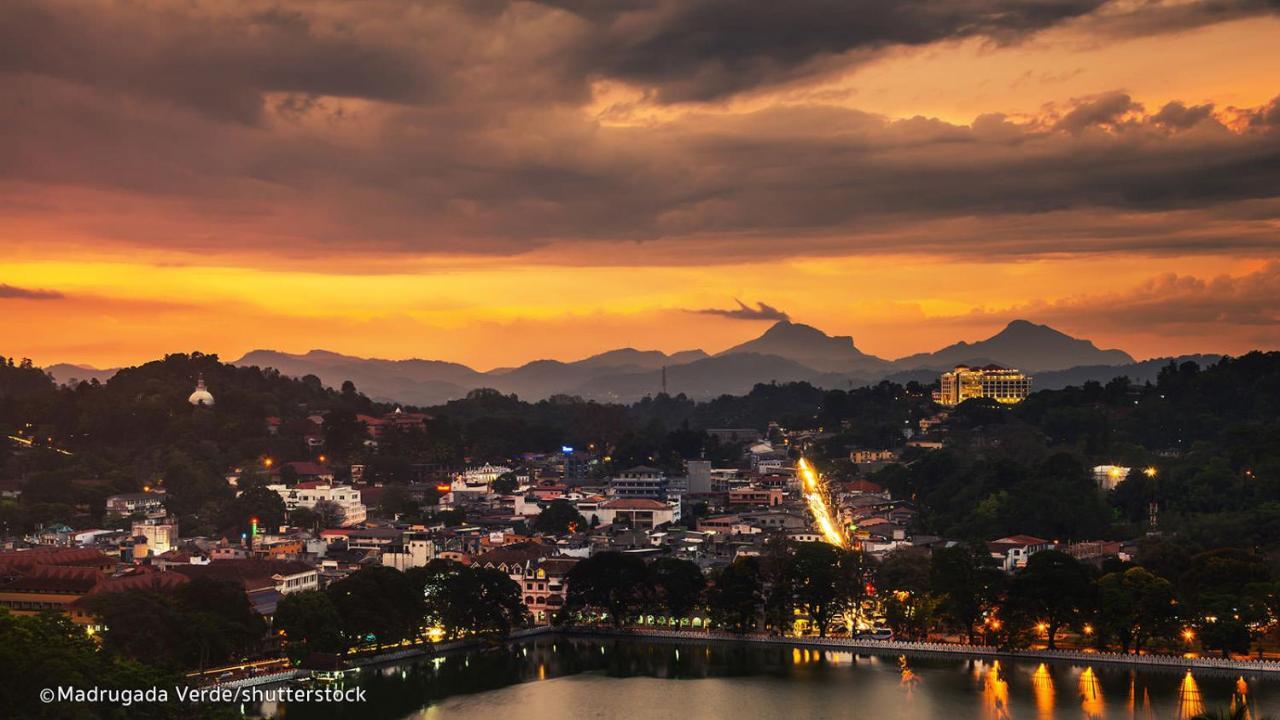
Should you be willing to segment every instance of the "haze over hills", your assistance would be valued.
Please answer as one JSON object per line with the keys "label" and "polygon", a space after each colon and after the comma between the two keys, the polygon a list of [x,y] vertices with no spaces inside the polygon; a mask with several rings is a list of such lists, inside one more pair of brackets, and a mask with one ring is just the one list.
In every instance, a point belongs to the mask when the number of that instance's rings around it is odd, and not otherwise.
{"label": "haze over hills", "polygon": [[938,370],[950,369],[959,364],[985,364],[991,362],[1031,372],[1058,370],[1085,365],[1121,365],[1135,363],[1134,357],[1120,350],[1100,350],[1091,341],[1073,338],[1050,327],[1023,320],[1014,320],[994,336],[974,343],[958,342],[935,352],[912,355],[897,360],[893,365],[900,370],[923,368]]}
{"label": "haze over hills", "polygon": [[[251,351],[232,364],[272,367],[289,376],[317,375],[326,385],[337,387],[347,380],[375,399],[418,405],[435,405],[464,396],[473,389],[488,387],[534,401],[562,393],[603,401],[631,402],[664,390],[672,394],[682,393],[697,399],[748,392],[756,383],[806,381],[822,387],[852,387],[883,380],[933,382],[938,372],[962,364],[996,363],[1036,374],[1035,388],[1058,387],[1091,379],[1106,380],[1125,373],[1137,382],[1153,378],[1168,359],[1137,362],[1122,350],[1100,349],[1088,340],[1074,338],[1047,326],[1017,319],[990,338],[970,343],[961,341],[932,353],[922,353],[891,361],[859,351],[850,336],[830,336],[813,327],[784,320],[774,324],[759,337],[710,356],[700,349],[671,353],[622,347],[575,361],[538,360],[516,367],[481,372],[460,363],[421,359],[393,360],[356,357],[324,350],[295,354],[263,349]],[[57,364],[48,369],[60,383],[75,378],[104,380],[115,371]],[[1218,356],[1192,356],[1201,362]]]}

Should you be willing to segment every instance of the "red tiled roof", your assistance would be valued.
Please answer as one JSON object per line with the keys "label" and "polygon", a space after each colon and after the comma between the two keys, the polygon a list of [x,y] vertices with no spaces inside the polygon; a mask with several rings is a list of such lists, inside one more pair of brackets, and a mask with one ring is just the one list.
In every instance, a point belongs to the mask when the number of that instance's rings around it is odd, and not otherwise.
{"label": "red tiled roof", "polygon": [[110,562],[109,558],[96,549],[84,548],[39,547],[26,550],[0,552],[0,573],[25,571],[39,565],[78,566],[92,567],[104,565]]}
{"label": "red tiled roof", "polygon": [[302,561],[284,560],[230,559],[214,561],[207,565],[195,565],[175,566],[169,571],[184,574],[190,578],[205,577],[240,582],[248,591],[268,587],[275,587],[274,575],[293,575],[315,570],[313,566]]}
{"label": "red tiled roof", "polygon": [[31,568],[24,574],[4,584],[2,589],[14,591],[47,592],[82,594],[89,592],[93,587],[104,580],[104,576],[98,569],[91,567],[48,565],[38,565]]}
{"label": "red tiled roof", "polygon": [[620,498],[603,503],[601,507],[606,509],[621,510],[665,510],[669,507],[664,503],[657,500],[646,498]]}

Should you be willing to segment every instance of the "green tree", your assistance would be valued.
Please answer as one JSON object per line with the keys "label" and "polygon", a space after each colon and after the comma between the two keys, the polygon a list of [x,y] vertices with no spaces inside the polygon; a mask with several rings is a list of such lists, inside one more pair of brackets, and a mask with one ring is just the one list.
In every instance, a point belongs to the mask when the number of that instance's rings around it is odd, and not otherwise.
{"label": "green tree", "polygon": [[242,492],[228,507],[223,523],[224,528],[233,528],[240,532],[245,532],[249,530],[252,518],[257,518],[259,528],[274,531],[285,522],[286,506],[278,493],[261,486],[256,486]]}
{"label": "green tree", "polygon": [[382,566],[372,566],[360,570],[330,585],[326,591],[341,618],[344,637],[351,643],[375,642],[384,643],[415,637],[425,612],[422,593],[404,574],[393,568]]}
{"label": "green tree", "polygon": [[503,474],[494,480],[489,487],[491,491],[500,495],[510,495],[514,493],[518,487],[518,483],[515,472],[511,471]]}
{"label": "green tree", "polygon": [[341,633],[342,619],[330,598],[325,592],[312,590],[292,593],[282,597],[273,618],[273,629],[283,637],[290,656],[296,660],[303,659],[313,652],[334,653],[344,651],[346,646]]}
{"label": "green tree", "polygon": [[989,554],[981,546],[960,545],[934,550],[931,560],[930,577],[930,588],[940,599],[939,614],[964,633],[969,644],[973,644],[975,637],[974,629],[984,615],[995,603],[1004,585],[1006,577],[994,564]]}
{"label": "green tree", "polygon": [[566,578],[569,590],[566,600],[566,612],[579,612],[593,609],[605,611],[609,620],[615,627],[620,627],[641,608],[647,591],[648,572],[643,560],[636,556],[607,550],[579,562],[570,570]]}
{"label": "green tree", "polygon": [[577,510],[573,504],[565,500],[554,500],[533,519],[532,526],[535,531],[542,533],[554,535],[561,535],[576,530],[586,530],[587,522]]}
{"label": "green tree", "polygon": [[701,606],[706,585],[706,580],[701,570],[695,563],[685,560],[664,557],[656,560],[649,565],[650,585],[656,592],[657,601],[671,617],[686,617]]}
{"label": "green tree", "polygon": [[490,635],[505,636],[510,630],[528,622],[528,613],[521,597],[519,585],[502,571],[486,568],[474,568],[446,560],[433,560],[424,568],[416,568],[407,573],[415,586],[420,587],[426,606],[426,622],[443,630],[449,639],[472,635]]}
{"label": "green tree", "polygon": [[1054,550],[1045,550],[1032,555],[1024,568],[1013,578],[1005,605],[1006,625],[1043,623],[1049,650],[1056,647],[1056,638],[1060,630],[1078,620],[1092,606],[1094,585],[1087,568],[1068,554]]}
{"label": "green tree", "polygon": [[1176,608],[1173,587],[1168,581],[1141,567],[1134,567],[1124,571],[1107,574],[1098,580],[1098,607],[1099,629],[1107,636],[1116,638],[1124,652],[1140,652],[1150,640],[1173,635],[1176,631]]}
{"label": "green tree", "polygon": [[930,558],[918,550],[906,549],[889,552],[876,571],[875,589],[881,600],[886,623],[894,632],[896,636],[909,639],[919,639],[926,636],[937,609],[938,602],[930,593]]}
{"label": "green tree", "polygon": [[745,557],[736,560],[718,573],[708,591],[708,604],[711,617],[717,626],[726,628],[735,633],[745,633],[753,630],[757,627],[763,606],[763,585],[759,558]]}
{"label": "green tree", "polygon": [[847,611],[855,607],[863,592],[861,560],[859,554],[824,543],[796,544],[789,571],[791,592],[797,608],[816,626],[820,637],[825,637],[832,621]]}

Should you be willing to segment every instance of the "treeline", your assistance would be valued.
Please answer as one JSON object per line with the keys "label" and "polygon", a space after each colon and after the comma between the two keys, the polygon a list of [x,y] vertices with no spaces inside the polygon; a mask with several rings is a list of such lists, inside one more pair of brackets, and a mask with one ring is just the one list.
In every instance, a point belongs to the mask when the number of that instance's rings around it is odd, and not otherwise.
{"label": "treeline", "polygon": [[987,549],[980,544],[947,546],[929,553],[913,550],[895,551],[878,564],[856,552],[821,543],[776,543],[762,556],[740,558],[706,579],[694,563],[667,558],[647,564],[636,556],[606,551],[577,564],[568,576],[569,598],[560,622],[626,625],[657,616],[666,623],[688,628],[690,617],[709,618],[714,627],[739,632],[825,635],[855,626],[887,626],[900,638],[922,640],[939,633],[959,635],[968,643],[983,642],[1008,648],[1055,647],[1068,636],[1076,646],[1137,653],[1151,649],[1178,653],[1192,648],[1223,653],[1248,653],[1280,620],[1280,576],[1263,556],[1239,550],[1212,550],[1170,562],[1171,548],[1157,537],[1144,548],[1144,564],[1112,560],[1097,569],[1055,549],[1033,554],[1024,568],[1009,576],[995,566]]}

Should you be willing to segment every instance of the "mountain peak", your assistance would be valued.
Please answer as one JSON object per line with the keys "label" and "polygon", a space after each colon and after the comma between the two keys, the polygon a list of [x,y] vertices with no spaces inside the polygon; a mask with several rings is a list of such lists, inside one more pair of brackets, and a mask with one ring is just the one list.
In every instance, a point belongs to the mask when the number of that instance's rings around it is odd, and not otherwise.
{"label": "mountain peak", "polygon": [[1014,319],[992,337],[972,343],[959,342],[933,353],[916,355],[896,361],[899,366],[907,368],[926,367],[941,369],[964,363],[971,363],[978,358],[1027,371],[1061,370],[1070,367],[1088,365],[1120,365],[1132,363],[1134,358],[1119,350],[1100,350],[1091,340],[1075,338],[1047,325],[1035,323],[1024,319]]}
{"label": "mountain peak", "polygon": [[878,365],[884,362],[857,349],[851,336],[831,336],[812,326],[787,320],[779,320],[766,330],[761,336],[723,351],[720,356],[742,353],[751,353],[782,357],[825,372],[846,372],[854,370],[864,370],[873,365]]}

